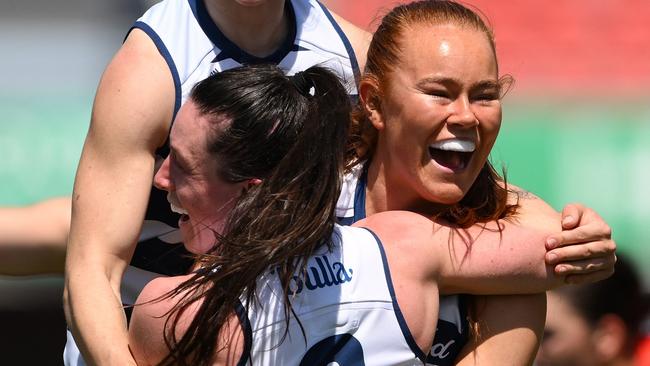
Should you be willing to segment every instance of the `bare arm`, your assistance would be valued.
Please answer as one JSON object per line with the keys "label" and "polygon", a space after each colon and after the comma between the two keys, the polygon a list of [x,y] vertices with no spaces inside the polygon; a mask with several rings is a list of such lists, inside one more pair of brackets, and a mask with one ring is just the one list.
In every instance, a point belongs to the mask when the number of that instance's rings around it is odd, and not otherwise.
{"label": "bare arm", "polygon": [[29,275],[49,273],[63,273],[66,244],[69,228],[71,204],[69,197],[62,197],[45,200],[32,205],[21,207],[0,207],[0,275]]}
{"label": "bare arm", "polygon": [[[607,224],[596,212],[580,204],[568,204],[563,208],[561,216],[561,230],[554,231],[546,238],[545,243],[548,252],[545,257],[546,263],[551,266],[556,273],[565,277],[566,283],[592,283],[609,277],[614,271],[616,245],[611,236],[611,229]],[[545,202],[529,192],[517,187],[512,187],[518,192],[523,212],[518,216],[524,220],[540,212],[551,215],[556,212]]]}
{"label": "bare arm", "polygon": [[173,109],[174,93],[173,82],[168,68],[152,42],[142,31],[134,30],[106,69],[99,86],[94,105],[92,119],[77,172],[73,194],[71,227],[66,264],[66,281],[64,304],[69,325],[88,364],[134,364],[128,349],[126,324],[119,293],[120,281],[132,255],[144,215],[154,170],[154,150],[165,141]]}
{"label": "bare arm", "polygon": [[553,265],[556,273],[566,276],[566,282],[571,284],[592,283],[607,278],[613,274],[616,261],[616,244],[612,239],[612,232],[610,227],[596,212],[579,204],[569,204],[562,210],[562,223],[563,231],[552,235],[547,238],[546,246],[549,251],[546,256],[546,260],[549,265]]}
{"label": "bare arm", "polygon": [[[563,278],[554,274],[551,267],[547,266],[544,261],[546,250],[544,243],[548,233],[555,231],[555,224],[559,231],[559,216],[541,214],[537,217],[531,217],[522,223],[508,222],[500,222],[502,229],[498,230],[496,223],[473,227],[467,230],[454,230],[447,226],[434,223],[426,217],[414,213],[402,211],[390,211],[373,215],[359,222],[359,226],[368,226],[372,229],[378,229],[380,236],[403,240],[416,241],[429,252],[422,252],[440,272],[440,292],[444,294],[462,293],[481,294],[511,294],[538,293],[563,284]],[[390,233],[399,233],[398,237]]]}
{"label": "bare arm", "polygon": [[172,290],[190,277],[184,276],[180,277],[157,278],[148,283],[143,289],[138,298],[133,310],[129,327],[129,346],[134,358],[139,366],[150,365],[154,365],[163,359],[169,352],[164,340],[163,336],[167,319],[164,315],[174,307],[175,303],[173,299],[168,299],[161,301],[156,301],[159,297]]}
{"label": "bare arm", "polygon": [[461,352],[456,362],[457,366],[494,365],[509,365],[516,366],[531,365],[534,359],[543,334],[546,309],[546,300],[545,293],[530,295],[472,296],[473,305],[478,316],[478,334],[470,335],[470,339]]}

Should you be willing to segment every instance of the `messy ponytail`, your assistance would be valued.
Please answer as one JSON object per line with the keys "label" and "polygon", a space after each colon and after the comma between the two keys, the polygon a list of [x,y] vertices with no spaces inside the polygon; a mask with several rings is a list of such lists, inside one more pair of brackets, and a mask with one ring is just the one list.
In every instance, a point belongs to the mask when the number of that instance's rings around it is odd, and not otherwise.
{"label": "messy ponytail", "polygon": [[[213,251],[199,258],[200,270],[166,297],[179,296],[182,300],[173,308],[165,326],[165,340],[171,351],[161,365],[211,365],[223,328],[242,297],[249,306],[255,302],[256,280],[269,268],[276,268],[284,290],[287,323],[292,309],[287,294],[290,277],[302,270],[308,258],[321,246],[329,245],[335,220],[335,207],[339,193],[350,107],[347,92],[333,73],[321,67],[312,67],[293,76],[286,76],[276,66],[248,66],[215,74],[196,86],[191,96],[203,115],[215,116],[214,120],[223,121],[225,116],[227,126],[215,126],[209,139],[208,150],[215,159],[219,159],[222,177],[232,183],[259,178],[263,183],[251,187],[239,198]],[[191,304],[199,307],[185,333],[178,340],[175,332],[180,316]]]}

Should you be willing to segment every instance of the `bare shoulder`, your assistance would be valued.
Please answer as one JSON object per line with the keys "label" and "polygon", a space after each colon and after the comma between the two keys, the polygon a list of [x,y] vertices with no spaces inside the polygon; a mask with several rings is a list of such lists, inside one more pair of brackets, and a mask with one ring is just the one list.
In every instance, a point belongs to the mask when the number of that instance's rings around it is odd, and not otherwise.
{"label": "bare shoulder", "polygon": [[386,211],[374,214],[354,224],[356,226],[366,227],[390,237],[398,235],[403,236],[418,236],[425,232],[428,232],[428,228],[434,229],[434,224],[432,220],[420,214],[408,211],[393,210],[395,211]]}
{"label": "bare shoulder", "polygon": [[190,276],[179,276],[177,277],[160,277],[151,281],[144,287],[135,304],[129,325],[129,346],[134,357],[139,365],[153,365],[160,361],[169,351],[164,339],[164,335],[168,330],[167,325],[168,315],[177,302],[177,298],[161,298]]}
{"label": "bare shoulder", "polygon": [[161,301],[157,301],[164,295],[175,289],[178,286],[191,277],[191,275],[183,275],[185,276],[159,277],[155,278],[146,284],[138,297],[134,311],[134,315],[136,310],[145,308],[152,309],[159,308],[162,310],[166,307],[170,306],[175,303],[174,299]]}
{"label": "bare shoulder", "polygon": [[413,212],[405,211],[387,211],[374,214],[356,223],[355,226],[365,227],[373,231],[380,239],[389,258],[394,257],[393,263],[398,266],[415,267],[422,268],[427,273],[436,273],[441,266],[437,259],[440,253],[438,244],[443,242],[439,239],[448,237],[449,228],[435,223],[427,217]]}
{"label": "bare shoulder", "polygon": [[134,29],[108,65],[102,76],[96,95],[91,123],[91,131],[95,134],[108,137],[108,142],[112,141],[110,136],[122,137],[128,142],[137,142],[151,149],[160,145],[164,142],[171,123],[174,108],[175,90],[172,75],[166,62],[151,39],[142,30]]}
{"label": "bare shoulder", "polygon": [[331,12],[332,15],[343,31],[349,40],[355,52],[360,69],[363,70],[365,65],[368,47],[372,38],[372,34],[357,26],[335,13]]}
{"label": "bare shoulder", "polygon": [[531,228],[547,232],[561,231],[561,225],[560,223],[561,217],[559,213],[545,201],[533,193],[517,186],[509,185],[508,187],[512,192],[509,197],[510,203],[517,203],[519,207],[515,216],[515,220],[517,224],[525,228]]}

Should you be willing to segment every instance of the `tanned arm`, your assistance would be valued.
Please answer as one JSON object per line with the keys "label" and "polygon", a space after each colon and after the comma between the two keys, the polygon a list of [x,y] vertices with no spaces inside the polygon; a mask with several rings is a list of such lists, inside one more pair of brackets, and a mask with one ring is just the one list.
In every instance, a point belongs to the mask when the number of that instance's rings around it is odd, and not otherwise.
{"label": "tanned arm", "polygon": [[154,150],[165,141],[173,113],[174,97],[173,81],[167,66],[150,39],[138,29],[132,32],[105,71],[96,95],[90,128],[84,146],[76,177],[73,194],[71,230],[68,245],[64,305],[69,326],[88,364],[102,364],[127,365],[135,363],[129,352],[127,340],[127,330],[119,292],[120,281],[133,253],[144,215],[154,172]]}
{"label": "tanned arm", "polygon": [[0,207],[0,275],[29,275],[51,273],[59,274],[63,272],[66,242],[68,237],[71,205],[69,197],[62,197],[45,200],[32,205],[21,207]]}
{"label": "tanned arm", "polygon": [[491,365],[504,365],[517,366],[532,365],[543,334],[546,310],[546,297],[544,293],[529,295],[512,295],[472,296],[470,300],[471,306],[477,317],[477,333],[469,335],[469,341],[464,347],[455,364],[460,366]]}

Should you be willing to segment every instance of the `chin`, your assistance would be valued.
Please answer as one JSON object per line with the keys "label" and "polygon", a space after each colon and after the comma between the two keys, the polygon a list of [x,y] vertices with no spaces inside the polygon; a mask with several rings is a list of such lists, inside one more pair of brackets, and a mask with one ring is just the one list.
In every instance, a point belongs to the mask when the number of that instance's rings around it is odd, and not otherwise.
{"label": "chin", "polygon": [[267,2],[269,2],[266,0],[236,0],[236,1],[240,6],[247,7],[253,7],[258,6]]}
{"label": "chin", "polygon": [[469,188],[465,189],[455,184],[443,183],[437,183],[437,187],[429,190],[430,194],[430,198],[428,201],[450,206],[456,204],[462,200],[468,192]]}
{"label": "chin", "polygon": [[196,243],[192,241],[185,241],[184,244],[185,249],[189,252],[193,254],[200,255],[208,253],[212,248],[214,245],[213,244],[197,243]]}

